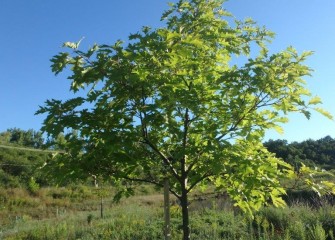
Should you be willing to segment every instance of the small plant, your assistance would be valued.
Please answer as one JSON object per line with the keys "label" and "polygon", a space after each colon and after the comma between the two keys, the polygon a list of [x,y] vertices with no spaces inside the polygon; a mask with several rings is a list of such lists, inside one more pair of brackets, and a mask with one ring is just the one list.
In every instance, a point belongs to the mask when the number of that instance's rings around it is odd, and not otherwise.
{"label": "small plant", "polygon": [[171,217],[180,217],[181,215],[181,210],[180,206],[176,205],[172,205],[170,208],[170,211]]}
{"label": "small plant", "polygon": [[306,228],[305,224],[301,221],[295,221],[294,223],[290,225],[288,229],[291,235],[292,239],[306,240],[308,239],[306,235]]}
{"label": "small plant", "polygon": [[94,218],[93,214],[89,214],[87,217],[87,221],[88,225],[92,225],[92,222]]}
{"label": "small plant", "polygon": [[39,184],[36,181],[34,177],[32,177],[29,179],[28,186],[28,191],[33,194],[37,194],[37,193],[40,188]]}
{"label": "small plant", "polygon": [[321,223],[319,222],[317,222],[317,224],[309,230],[310,235],[311,239],[312,240],[325,240],[327,239],[327,235],[325,230],[323,228]]}

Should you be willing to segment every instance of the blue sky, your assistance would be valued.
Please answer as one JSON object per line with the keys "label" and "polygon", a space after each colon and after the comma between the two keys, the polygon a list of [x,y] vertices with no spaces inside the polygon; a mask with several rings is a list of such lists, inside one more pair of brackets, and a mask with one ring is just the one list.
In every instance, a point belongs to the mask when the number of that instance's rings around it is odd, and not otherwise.
{"label": "blue sky", "polygon": [[[38,131],[45,116],[34,116],[34,112],[42,105],[47,98],[66,99],[72,96],[69,91],[69,82],[64,75],[54,76],[50,69],[50,61],[51,57],[61,51],[62,43],[68,41],[77,41],[85,36],[81,47],[85,48],[94,44],[111,44],[118,39],[126,40],[129,34],[136,32],[144,25],[155,27],[163,26],[159,20],[163,11],[168,8],[167,1],[163,0],[89,0],[28,0],[0,0],[0,27],[1,31],[0,42],[0,109],[1,113],[0,122],[0,132],[10,128],[17,127],[26,130],[32,128]],[[313,77],[307,79],[309,89],[324,100],[323,108],[335,115],[335,0],[270,0],[230,0],[223,6],[238,19],[249,17],[253,18],[259,25],[263,25],[276,33],[276,38],[270,46],[270,52],[277,52],[292,44],[299,51],[312,50],[316,52],[306,63],[314,69]],[[285,134],[281,135],[271,131],[267,134],[266,138],[282,138],[292,141],[301,141],[309,138],[316,139],[329,135],[335,138],[335,122],[324,118],[316,112],[309,121],[302,116],[295,114],[290,114],[290,122],[284,126]]]}

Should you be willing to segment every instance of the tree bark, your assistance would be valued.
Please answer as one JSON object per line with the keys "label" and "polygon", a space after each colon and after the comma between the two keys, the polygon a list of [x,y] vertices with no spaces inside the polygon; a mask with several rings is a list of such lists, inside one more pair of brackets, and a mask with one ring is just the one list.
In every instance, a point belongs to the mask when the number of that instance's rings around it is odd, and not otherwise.
{"label": "tree bark", "polygon": [[190,234],[189,217],[188,200],[188,193],[186,189],[186,188],[183,187],[182,192],[180,199],[182,211],[182,220],[183,236],[183,240],[190,240]]}

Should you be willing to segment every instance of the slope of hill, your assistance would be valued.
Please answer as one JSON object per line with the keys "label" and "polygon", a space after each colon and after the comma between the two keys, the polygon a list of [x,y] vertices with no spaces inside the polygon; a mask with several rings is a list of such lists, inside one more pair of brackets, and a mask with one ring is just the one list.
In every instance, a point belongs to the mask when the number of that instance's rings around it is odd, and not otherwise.
{"label": "slope of hill", "polygon": [[35,149],[22,147],[18,147],[9,145],[0,145],[0,183],[2,187],[22,187],[26,186],[33,177],[36,182],[42,185],[47,184],[42,176],[43,175],[40,168],[43,164],[50,156],[50,152],[47,152],[40,149]]}

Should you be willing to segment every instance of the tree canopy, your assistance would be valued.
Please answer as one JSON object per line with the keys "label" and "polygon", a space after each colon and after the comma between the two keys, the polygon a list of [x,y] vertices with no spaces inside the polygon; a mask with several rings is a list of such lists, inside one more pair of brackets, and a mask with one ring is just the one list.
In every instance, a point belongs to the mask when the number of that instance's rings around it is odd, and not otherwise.
{"label": "tree canopy", "polygon": [[[68,152],[55,160],[56,165],[64,171],[64,176],[92,173],[117,179],[148,182],[162,187],[164,178],[169,178],[171,192],[181,201],[184,226],[188,224],[188,193],[197,186],[212,183],[227,192],[242,210],[251,211],[269,201],[278,206],[284,205],[280,195],[286,192],[280,185],[280,178],[290,175],[293,171],[292,167],[269,152],[261,143],[265,130],[273,128],[282,131],[278,124],[287,122],[287,113],[299,112],[309,118],[312,108],[331,118],[328,113],[317,106],[321,101],[319,97],[313,96],[306,87],[304,77],[311,75],[311,69],[303,63],[312,52],[299,53],[292,47],[270,55],[267,46],[274,34],[250,19],[243,21],[234,20],[229,13],[222,8],[223,0],[181,0],[173,4],[162,16],[165,27],[154,29],[143,27],[141,31],[130,35],[126,44],[120,40],[110,45],[95,45],[86,51],[79,50],[79,43],[66,42],[64,46],[69,50],[52,57],[52,71],[58,75],[67,67],[72,72],[68,78],[71,84],[70,90],[75,93],[82,89],[87,95],[65,100],[49,100],[39,109],[38,114],[47,114],[42,130],[54,137],[70,129],[78,131],[78,136],[73,137],[71,133],[66,134]],[[189,239],[189,231],[184,227],[184,239]]]}

